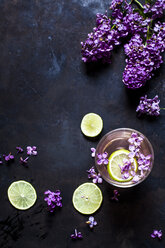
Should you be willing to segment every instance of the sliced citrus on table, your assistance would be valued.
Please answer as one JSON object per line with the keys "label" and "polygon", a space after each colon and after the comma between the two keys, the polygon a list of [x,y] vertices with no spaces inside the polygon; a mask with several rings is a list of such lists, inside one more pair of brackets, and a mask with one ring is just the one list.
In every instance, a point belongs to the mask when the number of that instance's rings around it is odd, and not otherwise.
{"label": "sliced citrus on table", "polygon": [[94,113],[89,113],[87,114],[86,114],[83,118],[81,122],[81,130],[84,135],[88,137],[97,137],[95,136],[99,135],[103,128],[103,122],[102,118],[98,115]]}
{"label": "sliced citrus on table", "polygon": [[28,209],[33,206],[36,201],[37,197],[36,191],[35,190],[31,184],[25,181],[21,180],[19,181],[14,182],[9,186],[8,191],[8,197],[11,204],[16,208],[20,210],[24,210]]}
{"label": "sliced citrus on table", "polygon": [[81,213],[84,214],[92,214],[97,211],[100,207],[103,199],[102,193],[98,186],[97,186],[93,183],[85,183],[81,185],[74,191],[72,201],[75,209]]}
{"label": "sliced citrus on table", "polygon": [[[128,154],[131,152],[129,151],[124,149],[120,149],[112,153],[109,158],[109,163],[107,167],[108,172],[111,178],[116,181],[121,182],[125,182],[129,181],[133,179],[133,177],[130,172],[130,176],[126,179],[122,178],[122,176],[120,166],[124,165],[123,164],[123,159],[129,159]],[[133,164],[133,169],[131,169],[135,172],[137,172],[138,165],[136,160],[134,157]]]}

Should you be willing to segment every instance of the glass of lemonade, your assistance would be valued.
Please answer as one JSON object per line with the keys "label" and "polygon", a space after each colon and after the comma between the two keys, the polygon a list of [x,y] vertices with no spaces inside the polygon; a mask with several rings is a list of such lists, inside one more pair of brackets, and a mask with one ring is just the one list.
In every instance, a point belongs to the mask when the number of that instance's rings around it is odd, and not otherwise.
{"label": "glass of lemonade", "polygon": [[[103,178],[105,180],[109,183],[117,187],[124,188],[128,188],[136,185],[140,183],[146,179],[150,173],[153,167],[154,159],[154,152],[151,144],[147,138],[141,133],[138,131],[128,128],[120,128],[112,131],[108,133],[102,138],[98,144],[96,149],[95,164],[99,172]],[[126,181],[119,181],[114,179],[110,174],[107,168],[108,168],[109,164],[98,164],[98,159],[97,155],[99,154],[103,154],[105,152],[108,154],[107,157],[110,162],[110,157],[113,153],[122,149],[123,151],[123,149],[128,151],[130,143],[128,141],[131,137],[132,133],[137,133],[139,137],[142,137],[142,141],[140,146],[140,150],[139,152],[143,154],[145,156],[151,155],[150,158],[150,166],[149,170],[145,170],[142,177],[137,181],[130,180]],[[137,165],[137,170],[136,174],[140,176],[140,172],[142,172],[138,170],[138,164],[136,161]],[[138,159],[135,160],[138,161]]]}

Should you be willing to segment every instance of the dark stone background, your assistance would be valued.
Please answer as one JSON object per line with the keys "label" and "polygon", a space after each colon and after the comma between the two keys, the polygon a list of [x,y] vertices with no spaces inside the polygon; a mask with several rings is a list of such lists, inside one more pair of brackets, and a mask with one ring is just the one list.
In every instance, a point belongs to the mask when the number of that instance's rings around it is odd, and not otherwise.
{"label": "dark stone background", "polygon": [[[4,164],[0,166],[0,248],[7,248],[51,248],[69,248],[73,247],[84,248],[98,248],[102,247],[123,248],[160,248],[165,246],[165,237],[160,241],[151,239],[150,235],[153,229],[161,229],[165,235],[165,156],[164,152],[165,142],[165,111],[156,119],[145,118],[137,119],[135,111],[140,96],[146,93],[150,98],[158,94],[161,101],[161,107],[165,106],[165,83],[164,64],[141,91],[127,91],[122,82],[122,73],[125,65],[123,48],[114,51],[111,65],[100,67],[87,67],[81,62],[80,41],[84,40],[95,25],[95,14],[99,12],[104,13],[108,6],[110,1],[94,0],[0,0],[0,145],[1,154],[11,152],[16,154],[15,147],[20,146],[34,145],[38,146],[38,156],[30,158],[27,169],[19,164],[19,156],[17,155],[14,163],[8,165]],[[88,218],[75,211],[72,205],[72,193],[78,185],[88,181],[86,171],[94,164],[90,154],[90,147],[96,147],[98,140],[89,140],[82,135],[80,129],[80,123],[83,116],[89,112],[94,112],[100,114],[104,121],[104,127],[101,137],[110,130],[121,127],[129,127],[139,130],[148,137],[154,147],[155,155],[155,162],[153,170],[148,179],[140,185],[132,189],[120,190],[120,203],[110,202],[113,188],[105,182],[100,187],[103,193],[104,199],[101,209],[94,215],[99,224],[92,232],[85,223]],[[34,207],[24,212],[18,211],[11,206],[7,197],[7,189],[12,182],[21,179],[31,182],[37,191],[38,199]],[[58,210],[51,216],[46,210],[43,194],[46,189],[53,190],[60,189],[63,197],[63,208]],[[70,235],[76,227],[80,230],[85,238],[81,241],[70,241]]]}

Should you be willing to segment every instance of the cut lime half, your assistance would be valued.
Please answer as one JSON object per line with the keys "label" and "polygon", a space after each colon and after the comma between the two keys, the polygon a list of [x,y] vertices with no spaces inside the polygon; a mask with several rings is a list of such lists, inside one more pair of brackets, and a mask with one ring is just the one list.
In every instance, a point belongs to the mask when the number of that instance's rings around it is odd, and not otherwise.
{"label": "cut lime half", "polygon": [[16,208],[20,210],[24,210],[28,209],[33,206],[36,201],[37,197],[36,191],[35,190],[31,184],[25,181],[21,180],[19,181],[13,182],[8,189],[8,197],[11,204]]}
{"label": "cut lime half", "polygon": [[74,191],[72,199],[73,205],[76,210],[83,214],[92,214],[97,211],[100,207],[103,199],[102,193],[98,186],[97,186],[93,183],[85,183],[81,185]]}
{"label": "cut lime half", "polygon": [[[107,167],[108,172],[111,178],[116,181],[121,182],[125,182],[129,181],[133,179],[133,177],[130,173],[130,175],[127,179],[123,179],[122,177],[121,170],[119,166],[119,165],[122,166],[123,164],[123,159],[129,159],[128,154],[131,152],[129,151],[124,149],[120,149],[112,153],[109,158],[109,163]],[[134,157],[133,165],[134,169],[132,170],[135,172],[137,172],[138,165],[136,160]]]}
{"label": "cut lime half", "polygon": [[83,118],[81,122],[81,130],[84,135],[88,137],[97,137],[95,136],[99,135],[103,128],[103,122],[102,118],[98,115],[94,113],[89,113],[87,114],[86,114]]}

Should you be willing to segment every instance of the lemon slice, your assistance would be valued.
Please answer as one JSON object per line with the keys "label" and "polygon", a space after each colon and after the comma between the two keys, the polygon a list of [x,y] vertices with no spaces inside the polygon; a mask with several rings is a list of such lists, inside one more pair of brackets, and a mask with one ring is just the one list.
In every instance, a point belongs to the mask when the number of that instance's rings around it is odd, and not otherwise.
{"label": "lemon slice", "polygon": [[[133,179],[133,177],[130,173],[130,175],[127,179],[123,179],[122,177],[121,170],[119,166],[120,164],[122,167],[123,163],[123,159],[129,159],[128,154],[131,152],[129,151],[124,149],[120,149],[112,153],[109,158],[109,163],[107,167],[108,172],[111,178],[116,181],[121,182],[125,182],[129,181]],[[134,157],[133,165],[134,169],[132,170],[135,172],[137,172],[138,165],[136,160]]]}
{"label": "lemon slice", "polygon": [[36,192],[32,185],[25,181],[21,180],[19,181],[13,182],[8,189],[8,197],[11,204],[16,208],[20,210],[24,210],[28,209],[33,206],[36,201],[37,197]]}
{"label": "lemon slice", "polygon": [[81,130],[84,135],[88,137],[97,137],[95,136],[99,135],[103,128],[103,122],[102,118],[98,115],[94,113],[89,113],[87,114],[86,114],[83,118],[81,122]]}
{"label": "lemon slice", "polygon": [[84,214],[92,214],[97,211],[100,207],[103,199],[102,193],[98,186],[97,186],[93,183],[85,183],[81,185],[74,191],[72,201],[75,209],[81,213]]}

